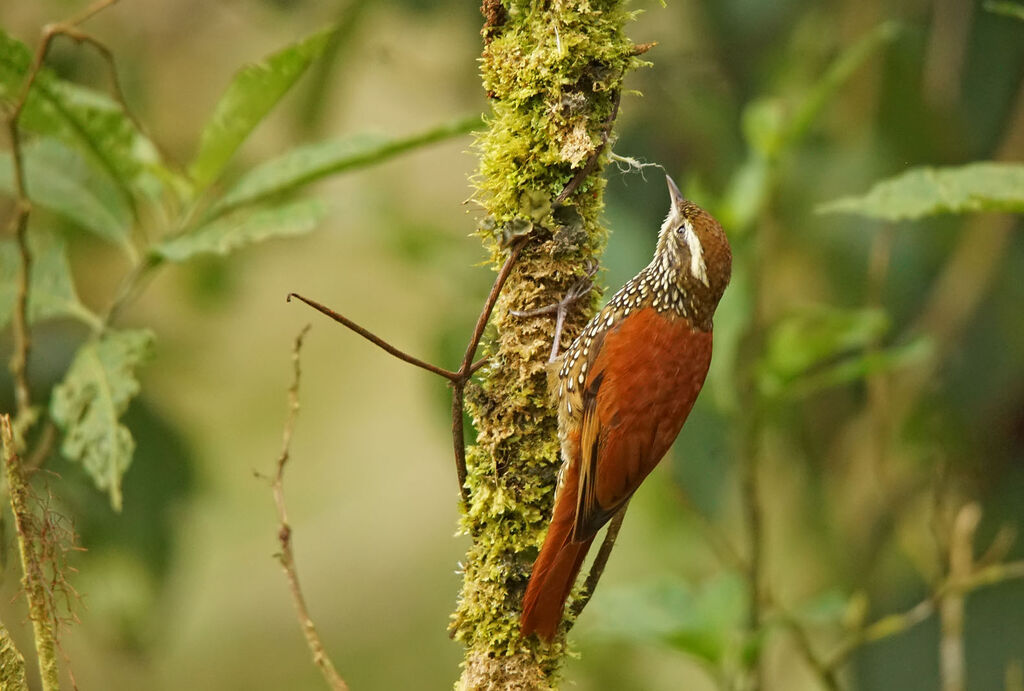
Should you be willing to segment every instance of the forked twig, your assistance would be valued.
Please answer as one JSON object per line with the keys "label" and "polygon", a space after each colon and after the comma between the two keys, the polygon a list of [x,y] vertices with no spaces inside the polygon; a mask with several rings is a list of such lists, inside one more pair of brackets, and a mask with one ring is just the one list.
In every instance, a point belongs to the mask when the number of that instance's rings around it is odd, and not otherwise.
{"label": "forked twig", "polygon": [[[494,282],[480,314],[458,370],[449,370],[432,364],[405,352],[339,313],[311,299],[296,293],[289,293],[288,300],[294,297],[333,319],[397,358],[448,380],[452,386],[452,434],[457,478],[462,501],[468,504],[469,496],[465,483],[467,475],[463,417],[465,386],[476,371],[486,364],[487,357],[472,361],[498,298],[529,236],[518,238],[511,246],[509,253]],[[562,203],[577,190],[585,178],[593,172],[608,143],[620,103],[620,91],[613,92],[611,112],[604,125],[600,144],[595,148],[587,162],[570,181],[555,199],[555,203]],[[557,314],[560,321],[564,318],[564,306]]]}
{"label": "forked twig", "polygon": [[290,445],[296,417],[300,408],[299,387],[301,374],[300,353],[304,338],[311,326],[306,325],[296,337],[292,351],[293,379],[288,391],[289,407],[283,433],[282,448],[271,485],[280,525],[278,534],[281,550],[278,556],[288,582],[298,619],[314,661],[333,691],[348,691],[348,686],[338,673],[324,647],[307,607],[300,585],[292,547],[292,532],[288,517],[283,488],[284,471],[290,456]]}
{"label": "forked twig", "polygon": [[463,419],[465,402],[464,392],[466,384],[477,369],[486,363],[487,357],[473,363],[472,361],[497,300],[525,243],[524,237],[512,245],[508,256],[497,276],[479,317],[459,370],[457,379],[452,380],[452,433],[457,475],[461,496],[464,503],[468,503],[469,499],[468,490],[465,485],[467,475],[466,456]]}
{"label": "forked twig", "polygon": [[468,502],[468,491],[465,485],[466,476],[465,449],[463,417],[465,385],[477,370],[487,362],[487,357],[472,361],[499,295],[525,243],[525,237],[513,244],[506,260],[498,274],[479,317],[459,368],[456,372],[439,367],[406,353],[348,318],[313,300],[296,293],[288,294],[288,300],[294,297],[333,319],[395,357],[448,380],[452,386],[452,431],[457,477],[462,502]]}

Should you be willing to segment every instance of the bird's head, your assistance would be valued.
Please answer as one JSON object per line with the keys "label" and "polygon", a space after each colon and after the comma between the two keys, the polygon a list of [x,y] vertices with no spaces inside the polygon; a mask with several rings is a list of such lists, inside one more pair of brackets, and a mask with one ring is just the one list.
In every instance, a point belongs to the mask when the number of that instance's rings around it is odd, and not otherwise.
{"label": "bird's head", "polygon": [[654,264],[671,276],[676,284],[692,297],[704,303],[713,311],[728,285],[731,275],[732,256],[728,240],[720,224],[706,211],[692,202],[686,200],[672,179],[666,175],[671,201],[670,210],[660,230]]}

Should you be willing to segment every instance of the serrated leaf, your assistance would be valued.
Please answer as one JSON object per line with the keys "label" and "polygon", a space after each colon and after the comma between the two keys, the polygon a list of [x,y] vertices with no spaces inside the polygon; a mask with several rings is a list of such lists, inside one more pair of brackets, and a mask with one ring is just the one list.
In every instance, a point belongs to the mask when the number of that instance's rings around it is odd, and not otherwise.
{"label": "serrated leaf", "polygon": [[726,572],[696,587],[682,580],[668,580],[611,589],[591,604],[596,620],[593,629],[601,635],[647,643],[660,641],[714,665],[720,663],[736,640],[733,633],[742,626],[747,595],[743,580],[736,574]]}
{"label": "serrated leaf", "polygon": [[153,343],[152,333],[147,330],[106,331],[102,336],[92,338],[80,347],[63,381],[54,388],[50,409],[53,420],[63,432],[62,454],[70,460],[80,462],[99,489],[108,491],[113,509],[119,511],[122,504],[121,479],[131,462],[135,444],[131,433],[120,421],[131,400],[140,391],[134,370],[150,356]]}
{"label": "serrated leaf", "polygon": [[[19,123],[26,130],[55,137],[94,160],[118,185],[126,203],[135,192],[154,198],[160,193],[162,179],[178,178],[164,166],[155,145],[138,128],[119,103],[100,92],[59,79],[49,68],[42,68],[37,76],[25,104]],[[0,31],[0,102],[10,105],[19,94],[31,64],[31,53],[25,45]]]}
{"label": "serrated leaf", "polygon": [[199,188],[204,188],[217,179],[232,156],[249,134],[280,100],[324,49],[334,29],[322,31],[293,44],[255,64],[246,65],[235,76],[217,105],[201,136],[198,152],[190,168],[190,173]]}
{"label": "serrated leaf", "polygon": [[902,174],[875,184],[866,195],[841,198],[823,205],[816,210],[820,213],[849,213],[890,221],[911,220],[935,214],[978,212],[1024,212],[1024,163],[978,162],[957,167],[934,168],[928,167],[914,168]]}
{"label": "serrated leaf", "polygon": [[460,134],[467,133],[482,123],[479,115],[442,124],[420,133],[405,137],[393,137],[381,134],[365,133],[348,136],[299,147],[260,165],[242,177],[216,204],[210,214],[215,216],[242,205],[254,203],[301,187],[331,175],[352,169],[376,164],[404,152]]}
{"label": "serrated leaf", "polygon": [[[30,142],[23,147],[22,154],[28,196],[33,203],[56,212],[107,241],[124,246],[130,246],[129,236],[132,221],[130,208],[126,205],[115,184],[106,174],[90,165],[82,155],[55,139],[45,137]],[[14,195],[14,168],[11,154],[3,151],[0,155],[0,190]]]}
{"label": "serrated leaf", "polygon": [[[75,290],[63,240],[56,234],[33,228],[28,234],[30,254],[32,259],[27,310],[28,321],[33,322],[55,317],[74,316],[93,326],[98,320],[79,300]],[[8,324],[13,312],[20,272],[20,253],[14,240],[2,240],[0,244],[0,330]]]}
{"label": "serrated leaf", "polygon": [[181,262],[200,254],[216,254],[225,255],[239,248],[271,238],[293,236],[307,233],[315,229],[324,216],[325,210],[323,204],[316,200],[302,200],[282,205],[240,210],[218,219],[185,234],[160,242],[151,249],[153,255],[167,260]]}

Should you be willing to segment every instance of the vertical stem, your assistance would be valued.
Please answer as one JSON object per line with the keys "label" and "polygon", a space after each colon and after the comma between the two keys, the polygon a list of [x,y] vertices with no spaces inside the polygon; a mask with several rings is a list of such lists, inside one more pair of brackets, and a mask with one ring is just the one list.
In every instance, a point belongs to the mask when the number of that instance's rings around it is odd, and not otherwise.
{"label": "vertical stem", "polygon": [[16,195],[14,225],[16,242],[19,253],[19,271],[14,309],[12,315],[12,327],[14,342],[14,351],[9,364],[15,386],[16,407],[20,424],[28,425],[31,406],[31,401],[27,371],[31,340],[27,314],[27,307],[32,260],[27,238],[28,222],[31,206],[27,195],[18,121],[21,110],[20,104],[8,121],[14,168],[14,185]]}
{"label": "vertical stem", "polygon": [[29,499],[29,487],[19,458],[16,453],[11,422],[9,415],[1,415],[0,420],[0,435],[2,442],[5,469],[11,506],[14,518],[23,575],[22,586],[28,601],[30,618],[32,623],[43,691],[59,691],[59,669],[55,652],[56,646],[56,635],[54,619],[47,597],[45,582],[36,546],[36,537],[33,530],[34,520],[28,505]]}
{"label": "vertical stem", "polygon": [[949,554],[949,583],[953,586],[941,600],[939,610],[941,625],[940,656],[940,678],[942,691],[966,691],[966,675],[964,645],[964,590],[956,586],[967,581],[971,576],[974,569],[973,552],[973,539],[981,517],[981,511],[977,504],[968,504],[958,512],[953,525]]}
{"label": "vertical stem", "polygon": [[747,617],[748,644],[753,646],[754,655],[750,659],[750,676],[747,688],[753,691],[762,688],[763,680],[761,661],[761,641],[762,615],[761,606],[764,598],[763,585],[763,513],[760,494],[759,472],[762,453],[762,417],[755,402],[754,407],[748,410],[749,420],[745,426],[743,442],[743,456],[742,501],[748,538],[747,576],[749,591],[749,607]]}
{"label": "vertical stem", "polygon": [[743,681],[743,688],[756,691],[763,687],[762,652],[762,606],[765,598],[763,576],[764,548],[764,518],[760,484],[760,468],[763,455],[763,437],[765,425],[765,411],[758,386],[757,367],[764,347],[765,297],[768,292],[765,277],[768,253],[771,246],[771,221],[766,219],[760,222],[756,231],[749,237],[745,254],[750,279],[752,310],[750,322],[742,340],[738,355],[739,383],[739,397],[742,413],[740,423],[740,449],[742,461],[741,494],[743,517],[748,540],[747,579],[749,594],[746,635],[750,653],[744,657],[746,677]]}
{"label": "vertical stem", "polygon": [[[492,108],[488,130],[478,137],[480,160],[476,198],[488,217],[480,233],[497,269],[506,255],[508,237],[523,237],[522,249],[493,311],[493,339],[485,345],[491,360],[465,404],[478,432],[476,443],[466,450],[466,488],[469,493],[461,528],[474,539],[464,561],[464,582],[450,631],[467,648],[459,689],[554,689],[565,648],[564,635],[549,645],[519,636],[520,599],[550,514],[559,456],[556,416],[547,391],[546,368],[551,342],[551,320],[515,318],[508,313],[557,302],[587,270],[603,248],[605,233],[598,222],[603,203],[605,149],[625,71],[636,64],[637,48],[625,36],[622,29],[630,17],[622,0],[591,0],[587,3],[484,0],[484,48],[480,68]],[[585,323],[593,300],[582,299],[565,317],[566,336],[574,336]]]}

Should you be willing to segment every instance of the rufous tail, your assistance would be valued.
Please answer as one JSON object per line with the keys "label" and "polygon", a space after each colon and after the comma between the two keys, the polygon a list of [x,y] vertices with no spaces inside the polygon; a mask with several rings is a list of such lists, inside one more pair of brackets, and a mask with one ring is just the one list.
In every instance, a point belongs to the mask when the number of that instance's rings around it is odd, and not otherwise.
{"label": "rufous tail", "polygon": [[567,506],[557,506],[549,531],[533,569],[524,598],[521,622],[521,634],[524,638],[532,633],[547,641],[553,639],[561,621],[565,605],[593,539],[574,543],[570,537],[573,524],[572,502],[558,502]]}

